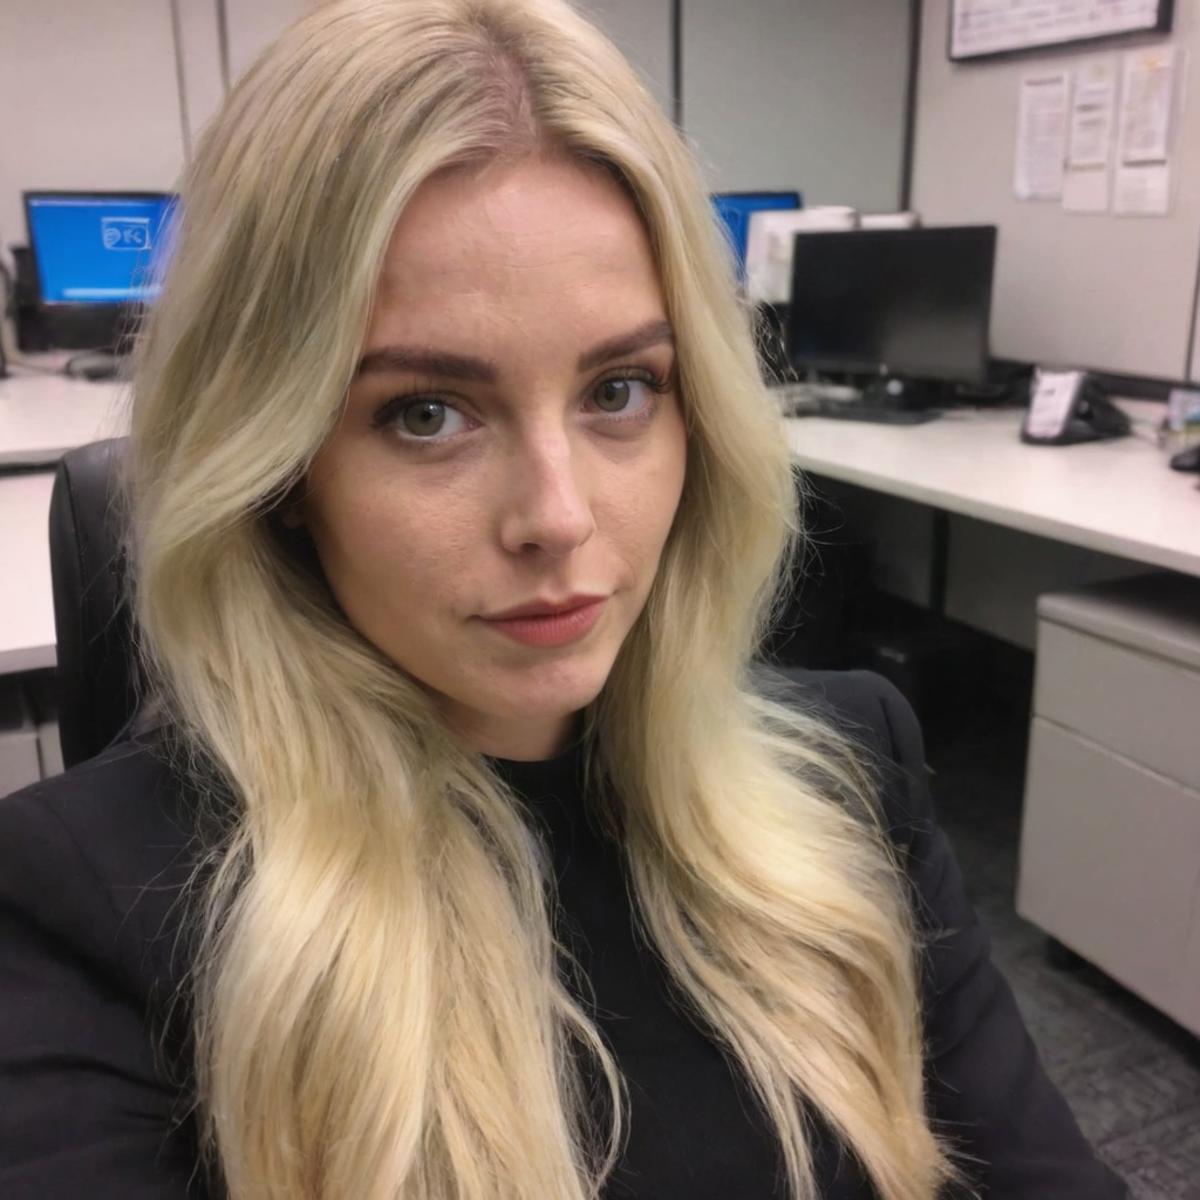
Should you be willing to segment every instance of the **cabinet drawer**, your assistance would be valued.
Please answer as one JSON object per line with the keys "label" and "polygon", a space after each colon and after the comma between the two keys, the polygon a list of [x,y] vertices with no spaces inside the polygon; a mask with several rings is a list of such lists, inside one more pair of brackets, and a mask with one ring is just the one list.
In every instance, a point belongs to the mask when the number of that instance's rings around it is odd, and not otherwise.
{"label": "cabinet drawer", "polygon": [[1200,963],[1189,945],[1189,928],[1200,919],[1197,879],[1200,871],[1200,795],[1037,717],[1032,724],[1017,890],[1016,910],[1193,1031],[1200,1034]]}
{"label": "cabinet drawer", "polygon": [[1200,671],[1043,619],[1039,624],[1034,713],[1069,728],[1123,756],[1199,791],[1200,785]]}

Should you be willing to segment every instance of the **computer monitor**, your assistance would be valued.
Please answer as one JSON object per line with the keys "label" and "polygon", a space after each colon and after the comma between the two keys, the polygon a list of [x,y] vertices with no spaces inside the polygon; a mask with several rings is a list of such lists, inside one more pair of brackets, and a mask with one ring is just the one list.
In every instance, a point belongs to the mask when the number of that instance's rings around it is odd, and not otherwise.
{"label": "computer monitor", "polygon": [[787,322],[787,355],[794,368],[917,380],[983,382],[990,362],[988,336],[997,230],[991,225],[798,233],[795,238],[791,301]]}
{"label": "computer monitor", "polygon": [[55,344],[70,349],[110,348],[119,342],[123,327],[139,307],[156,298],[169,256],[177,197],[172,193],[28,191],[23,196],[39,301]]}
{"label": "computer monitor", "polygon": [[777,209],[787,210],[800,208],[802,204],[801,194],[797,191],[760,191],[756,192],[725,192],[712,194],[712,201],[727,230],[736,258],[739,278],[744,278],[750,212]]}

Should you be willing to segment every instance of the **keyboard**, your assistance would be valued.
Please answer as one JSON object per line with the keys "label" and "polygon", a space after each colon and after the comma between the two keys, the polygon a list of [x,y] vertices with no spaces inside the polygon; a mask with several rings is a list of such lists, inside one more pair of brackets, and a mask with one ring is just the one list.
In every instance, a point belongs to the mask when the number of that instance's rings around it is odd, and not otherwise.
{"label": "keyboard", "polygon": [[850,402],[838,404],[827,404],[820,412],[800,415],[814,415],[829,418],[894,425],[919,425],[939,418],[943,415],[942,410],[935,409],[913,410]]}
{"label": "keyboard", "polygon": [[796,383],[773,386],[769,389],[777,401],[784,416],[793,417],[817,416],[835,419],[895,425],[913,425],[925,423],[942,416],[942,409],[907,409],[865,400],[857,389],[832,385],[817,385]]}

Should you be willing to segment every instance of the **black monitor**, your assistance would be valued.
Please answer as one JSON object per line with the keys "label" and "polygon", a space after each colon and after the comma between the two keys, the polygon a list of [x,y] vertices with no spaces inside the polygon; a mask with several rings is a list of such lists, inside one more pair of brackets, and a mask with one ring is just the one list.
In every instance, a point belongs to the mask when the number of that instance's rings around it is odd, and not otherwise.
{"label": "black monitor", "polygon": [[915,380],[981,382],[986,378],[989,359],[988,335],[997,229],[991,225],[930,228],[798,233],[795,238],[792,293],[787,325],[787,353],[794,368]]}
{"label": "black monitor", "polygon": [[54,344],[67,349],[108,348],[118,345],[124,331],[139,309],[157,296],[169,253],[177,196],[168,192],[112,192],[27,191],[23,194],[31,252],[36,276],[38,301]]}

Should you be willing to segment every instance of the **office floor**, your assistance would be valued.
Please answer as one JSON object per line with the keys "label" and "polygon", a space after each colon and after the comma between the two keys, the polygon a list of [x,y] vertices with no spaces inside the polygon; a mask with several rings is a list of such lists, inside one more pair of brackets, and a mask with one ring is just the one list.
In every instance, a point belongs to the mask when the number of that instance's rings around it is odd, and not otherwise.
{"label": "office floor", "polygon": [[1046,961],[1044,934],[1016,914],[1014,902],[1028,714],[1028,692],[1010,687],[988,708],[978,707],[953,729],[932,729],[927,748],[939,817],[955,848],[976,907],[993,936],[993,956],[1010,983],[1048,1071],[1067,1098],[1083,1130],[1103,1158],[1129,1182],[1134,1200],[1200,1200],[1200,1041],[1086,963],[1063,970]]}

